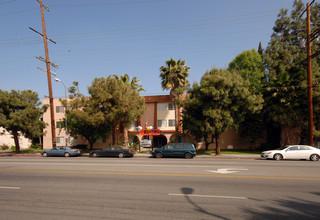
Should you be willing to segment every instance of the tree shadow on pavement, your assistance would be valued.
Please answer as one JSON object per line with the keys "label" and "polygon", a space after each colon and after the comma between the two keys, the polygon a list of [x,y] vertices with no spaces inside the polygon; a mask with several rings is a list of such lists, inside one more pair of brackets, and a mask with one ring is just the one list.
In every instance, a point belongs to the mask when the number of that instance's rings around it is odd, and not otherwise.
{"label": "tree shadow on pavement", "polygon": [[[320,199],[316,200],[319,202],[303,200],[296,198],[291,197],[286,199],[280,200],[273,200],[271,206],[266,206],[262,207],[258,210],[246,210],[252,217],[248,219],[270,220],[271,219],[291,220],[300,219],[298,220],[305,219],[319,219]],[[312,196],[317,195],[315,196],[320,196],[320,192],[314,192]]]}
{"label": "tree shadow on pavement", "polygon": [[181,190],[184,195],[184,196],[189,203],[195,207],[195,210],[199,212],[216,218],[228,220],[229,219],[222,216],[218,215],[217,215],[213,213],[211,213],[205,210],[197,204],[191,200],[190,196],[189,195],[193,194],[193,190],[194,191],[192,188],[188,188],[184,187],[185,188],[181,188]]}

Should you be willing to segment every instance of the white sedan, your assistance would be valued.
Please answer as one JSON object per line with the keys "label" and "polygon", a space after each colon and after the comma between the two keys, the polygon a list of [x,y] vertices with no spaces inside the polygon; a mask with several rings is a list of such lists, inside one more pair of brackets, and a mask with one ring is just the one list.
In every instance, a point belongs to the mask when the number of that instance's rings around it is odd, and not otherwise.
{"label": "white sedan", "polygon": [[319,160],[320,154],[320,149],[305,145],[288,145],[275,150],[265,151],[262,152],[261,155],[262,158],[278,160],[287,159],[308,159],[312,161],[316,161]]}

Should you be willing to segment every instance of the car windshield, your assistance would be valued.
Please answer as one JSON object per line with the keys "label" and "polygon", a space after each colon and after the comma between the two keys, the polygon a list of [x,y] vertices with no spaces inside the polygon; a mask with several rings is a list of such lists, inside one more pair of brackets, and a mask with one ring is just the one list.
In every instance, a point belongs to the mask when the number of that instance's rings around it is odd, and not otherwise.
{"label": "car windshield", "polygon": [[282,147],[281,147],[275,150],[283,150],[287,148],[289,146],[287,145]]}

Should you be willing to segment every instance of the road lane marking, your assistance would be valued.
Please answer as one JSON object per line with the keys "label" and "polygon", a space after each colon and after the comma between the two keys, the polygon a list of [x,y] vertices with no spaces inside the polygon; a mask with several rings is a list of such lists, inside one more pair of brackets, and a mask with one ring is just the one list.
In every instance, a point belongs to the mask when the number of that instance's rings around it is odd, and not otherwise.
{"label": "road lane marking", "polygon": [[228,175],[224,175],[202,174],[188,174],[166,173],[148,173],[126,172],[114,172],[92,171],[72,171],[42,170],[0,170],[0,172],[18,172],[39,173],[52,173],[73,174],[94,174],[115,175],[131,175],[152,176],[170,176],[191,177],[213,177],[228,178],[232,178],[253,179],[267,179],[288,180],[297,180],[316,181],[320,181],[320,178],[295,177],[283,177],[261,176],[244,176]]}
{"label": "road lane marking", "polygon": [[246,197],[238,197],[228,196],[224,196],[208,195],[203,195],[187,194],[176,194],[170,193],[167,195],[172,196],[178,196],[193,197],[211,198],[217,198],[232,199],[249,199]]}
{"label": "road lane marking", "polygon": [[17,190],[22,188],[20,187],[12,187],[0,186],[0,189],[14,189]]}
{"label": "road lane marking", "polygon": [[241,171],[246,171],[249,169],[239,168],[220,168],[222,169],[218,169],[215,171],[211,170],[207,170],[205,171],[216,173],[222,174],[226,174],[235,173]]}

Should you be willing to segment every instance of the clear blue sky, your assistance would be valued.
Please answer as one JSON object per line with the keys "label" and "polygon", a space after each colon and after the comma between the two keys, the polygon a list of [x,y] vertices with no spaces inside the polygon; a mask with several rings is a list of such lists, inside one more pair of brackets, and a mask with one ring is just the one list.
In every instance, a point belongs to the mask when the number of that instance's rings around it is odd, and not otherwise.
{"label": "clear blue sky", "polygon": [[[168,91],[163,91],[160,84],[159,69],[169,58],[186,60],[186,65],[191,67],[189,83],[198,82],[204,73],[211,68],[225,68],[240,53],[246,50],[257,49],[260,40],[264,49],[268,44],[277,15],[282,7],[292,10],[293,0],[43,0],[44,4],[50,7],[50,12],[45,12],[47,36],[57,42],[57,44],[49,43],[49,56],[51,61],[59,65],[59,69],[52,69],[69,88],[74,80],[79,82],[81,92],[87,95],[87,88],[96,77],[106,77],[113,74],[122,75],[127,73],[132,77],[138,77],[146,92],[141,95],[155,95],[168,94]],[[43,41],[41,37],[29,29],[29,26],[42,33],[40,10],[37,0],[0,0],[0,89],[8,91],[30,89],[37,92],[41,101],[48,92],[47,75],[36,67],[46,68],[44,63],[34,57],[39,56],[45,57]],[[65,93],[63,85],[52,80],[53,96],[57,98],[63,98]]]}

